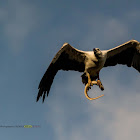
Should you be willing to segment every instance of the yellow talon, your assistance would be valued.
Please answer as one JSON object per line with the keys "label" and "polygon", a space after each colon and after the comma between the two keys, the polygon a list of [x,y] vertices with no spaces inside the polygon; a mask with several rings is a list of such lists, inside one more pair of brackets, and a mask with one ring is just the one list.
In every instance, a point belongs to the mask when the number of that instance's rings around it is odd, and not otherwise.
{"label": "yellow talon", "polygon": [[[94,98],[90,98],[87,93],[87,92],[89,88],[89,84],[87,83],[85,87],[85,90],[84,90],[86,98],[89,100],[95,100],[103,96],[104,96],[104,94]],[[93,87],[93,85],[98,85],[97,81],[93,81],[91,82]]]}

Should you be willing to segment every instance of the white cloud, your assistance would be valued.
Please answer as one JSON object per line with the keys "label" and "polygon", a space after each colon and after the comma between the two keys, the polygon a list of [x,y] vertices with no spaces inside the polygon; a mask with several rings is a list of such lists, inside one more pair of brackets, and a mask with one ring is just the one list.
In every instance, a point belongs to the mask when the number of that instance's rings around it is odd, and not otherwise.
{"label": "white cloud", "polygon": [[134,10],[132,12],[132,10],[126,13],[125,15],[125,19],[128,20],[130,21],[128,22],[135,22],[139,21],[140,10],[136,9]]}
{"label": "white cloud", "polygon": [[109,125],[108,130],[107,130],[110,135],[111,133],[111,136],[114,140],[123,139],[121,140],[125,139],[129,140],[133,139],[138,140],[140,136],[139,132],[140,126],[139,127],[140,122],[139,117],[140,119],[140,113],[137,109],[137,112],[130,112],[128,108],[128,111],[127,109],[123,109],[119,108],[121,109],[117,110],[115,115],[114,115],[115,117],[113,122]]}
{"label": "white cloud", "polygon": [[4,8],[0,8],[0,20],[1,22],[7,20],[5,19],[7,16],[7,12]]}
{"label": "white cloud", "polygon": [[[140,114],[139,108],[140,104],[139,100],[140,98],[139,91],[136,90],[139,88],[140,79],[134,73],[133,76],[129,76],[133,79],[128,84],[127,88],[123,86],[120,82],[118,76],[123,67],[116,67],[116,69],[113,68],[108,71],[106,70],[102,70],[101,81],[103,78],[103,85],[105,86],[104,97],[95,101],[89,101],[85,98],[84,93],[84,88],[79,80],[82,80],[72,73],[73,77],[69,72],[69,77],[65,78],[57,79],[57,81],[63,79],[64,81],[60,81],[54,85],[50,92],[56,93],[51,99],[47,100],[48,104],[46,104],[50,106],[49,114],[45,114],[45,118],[47,119],[47,123],[51,124],[54,131],[55,137],[58,140],[71,140],[71,139],[75,140],[79,139],[82,140],[89,139],[100,140],[98,139],[106,140],[104,139],[113,140],[125,140],[123,139],[131,140],[133,139],[138,140],[140,136],[139,130],[140,128],[140,120],[139,122]],[[94,43],[96,45],[100,44],[101,45],[105,44],[106,45],[117,41],[121,41],[125,40],[129,38],[127,25],[126,25],[118,19],[113,19],[99,17],[94,19],[94,20],[90,25],[90,29],[89,33],[83,42],[83,46],[90,46]],[[100,48],[105,49],[104,46],[97,46]],[[94,93],[94,88],[90,91]],[[137,71],[129,71],[135,73]],[[126,71],[129,68],[125,67]],[[64,99],[64,94],[67,94]]]}
{"label": "white cloud", "polygon": [[[71,139],[75,140],[80,139],[82,140],[90,138],[99,139],[104,139],[107,137],[114,140],[120,139],[121,140],[125,139],[129,140],[133,139],[138,140],[140,136],[139,132],[140,126],[140,119],[139,121],[140,113],[139,108],[140,104],[139,101],[140,95],[135,95],[137,93],[134,93],[134,96],[131,93],[131,91],[126,93],[125,94],[123,90],[121,97],[122,98],[116,98],[112,96],[104,97],[103,98],[96,101],[92,101],[84,100],[85,103],[80,103],[81,107],[78,107],[80,110],[77,111],[77,106],[80,106],[74,102],[74,97],[69,99],[71,102],[71,104],[68,100],[67,105],[63,106],[64,102],[60,99],[58,98],[52,101],[48,102],[47,107],[49,103],[51,107],[49,112],[50,113],[46,115],[47,123],[51,124],[52,127],[54,131],[55,136],[58,140]],[[112,92],[112,94],[117,94],[116,90],[115,92],[110,91],[109,96]],[[72,103],[76,107],[74,108],[70,107]],[[79,93],[82,92],[80,88]],[[77,87],[73,87],[74,89]],[[84,96],[81,98],[85,98]],[[128,96],[125,95],[128,94]],[[79,100],[81,100],[80,97]],[[62,93],[61,96],[62,98]]]}
{"label": "white cloud", "polygon": [[117,18],[107,17],[109,16],[96,15],[91,18],[91,16],[88,20],[89,24],[89,31],[87,35],[86,35],[84,40],[83,41],[83,46],[89,47],[88,46],[98,47],[102,49],[105,49],[107,45],[118,42],[118,41],[124,43],[126,41],[128,41],[130,34],[129,35],[129,30],[126,24],[123,20]]}
{"label": "white cloud", "polygon": [[8,1],[7,5],[0,9],[2,12],[0,16],[1,20],[2,22],[3,20],[3,29],[5,36],[5,41],[7,44],[12,50],[12,51],[16,53],[20,51],[24,45],[25,38],[26,40],[28,35],[36,26],[37,18],[38,17],[35,17],[36,10],[34,6],[30,4],[23,2],[25,1],[19,0],[14,0],[12,1]]}

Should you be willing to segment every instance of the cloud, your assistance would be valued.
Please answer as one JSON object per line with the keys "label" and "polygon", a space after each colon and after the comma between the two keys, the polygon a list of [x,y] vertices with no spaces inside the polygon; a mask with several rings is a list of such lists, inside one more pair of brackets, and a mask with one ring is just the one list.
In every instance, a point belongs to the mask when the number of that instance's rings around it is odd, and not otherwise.
{"label": "cloud", "polygon": [[[65,74],[61,77],[61,74],[58,74],[52,88],[50,93],[56,94],[50,96],[46,106],[50,105],[49,106],[49,111],[45,113],[46,122],[51,125],[54,132],[55,139],[60,140],[71,139],[75,140],[80,139],[80,140],[91,139],[91,138],[95,140],[102,139],[115,140],[119,139],[121,140],[125,139],[129,140],[133,139],[138,140],[140,136],[139,132],[140,126],[139,127],[140,122],[139,120],[140,114],[139,107],[140,105],[139,100],[140,96],[138,90],[140,81],[137,75],[136,71],[129,71],[128,67],[121,68],[123,67],[116,66],[109,69],[105,68],[101,74],[101,79],[105,88],[104,92],[105,96],[95,101],[89,101],[85,98],[84,93],[84,87],[80,81],[80,76],[76,73],[68,73],[69,76],[64,75],[69,72],[63,72]],[[128,29],[127,25],[124,24],[124,22],[118,19],[114,19],[107,17],[99,16],[93,19],[89,26],[89,33],[82,42],[83,46],[90,46],[90,48],[94,41],[94,45],[103,49],[106,49],[106,46],[114,42],[120,42],[129,38]],[[124,81],[128,84],[121,82],[122,75],[119,72],[125,68],[123,75],[125,79],[133,78],[129,81]],[[133,73],[133,77],[126,72],[127,71]],[[94,87],[90,92],[95,92]],[[124,74],[127,73],[127,75]]]}
{"label": "cloud", "polygon": [[139,122],[140,113],[137,109],[137,112],[132,112],[134,111],[130,112],[129,110],[125,109],[120,109],[116,111],[115,118],[112,122],[108,127],[108,134],[111,134],[112,139],[116,140],[121,139],[126,139],[130,140],[133,139],[138,140],[140,136],[139,132],[140,126],[139,127],[140,121]]}
{"label": "cloud", "polygon": [[6,40],[5,38],[6,45],[7,45],[11,48],[14,53],[18,53],[23,47],[25,45],[24,42],[27,38],[30,32],[32,32],[35,27],[36,27],[37,21],[37,17],[35,16],[36,10],[34,6],[21,0],[15,0],[11,1],[8,1],[8,4],[3,6],[4,7],[0,9],[0,11],[2,11],[0,15],[0,20],[2,21],[3,25],[3,30]]}
{"label": "cloud", "polygon": [[88,22],[89,26],[87,27],[89,28],[88,33],[85,37],[82,44],[84,45],[82,46],[91,46],[98,47],[102,49],[107,48],[105,47],[115,43],[120,42],[124,43],[126,41],[130,38],[129,29],[126,23],[121,19],[113,17],[100,15],[96,15],[93,17],[89,17]]}
{"label": "cloud", "polygon": [[0,8],[0,20],[1,22],[7,20],[5,19],[7,16],[7,12],[4,8]]}
{"label": "cloud", "polygon": [[[131,140],[132,138],[136,140],[140,137],[139,130],[140,128],[139,123],[140,123],[139,119],[140,115],[139,106],[140,106],[139,99],[140,97],[139,92],[135,92],[132,94],[133,89],[123,89],[123,85],[119,87],[121,92],[121,97],[112,87],[113,84],[117,85],[117,81],[112,83],[110,83],[109,87],[104,87],[108,89],[104,97],[95,101],[89,101],[85,98],[82,88],[77,89],[77,85],[79,88],[78,81],[71,83],[72,81],[67,83],[69,86],[66,85],[67,90],[68,98],[63,98],[63,91],[66,95],[65,86],[64,90],[58,91],[59,84],[53,92],[57,94],[61,92],[62,94],[52,96],[48,101],[48,105],[50,106],[49,115],[48,112],[45,116],[46,120],[47,118],[47,123],[51,124],[54,131],[55,138],[59,140],[70,139],[76,140],[79,139],[83,140],[87,138],[104,139],[108,138],[109,140],[126,139]],[[71,87],[75,90],[72,90],[70,87],[74,84],[76,85]],[[118,95],[117,98],[113,95]],[[81,97],[75,97],[79,95]],[[74,76],[71,78],[74,79]]]}

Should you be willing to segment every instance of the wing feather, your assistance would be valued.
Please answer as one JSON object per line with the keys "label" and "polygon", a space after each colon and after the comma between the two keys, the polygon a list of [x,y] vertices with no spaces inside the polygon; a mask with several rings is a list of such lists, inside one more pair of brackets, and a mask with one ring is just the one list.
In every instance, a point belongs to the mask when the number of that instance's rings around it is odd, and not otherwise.
{"label": "wing feather", "polygon": [[65,43],[58,52],[53,59],[44,75],[41,80],[38,88],[39,90],[38,95],[36,100],[37,102],[42,95],[43,95],[43,101],[44,103],[46,93],[47,91],[47,96],[48,96],[51,86],[53,82],[53,80],[59,69],[60,70],[73,70],[81,72],[83,72],[85,68],[85,64],[84,62],[86,57],[84,51],[79,51],[81,50],[76,49],[67,43]]}
{"label": "wing feather", "polygon": [[134,68],[140,72],[140,46],[138,47],[136,47],[136,51],[133,58],[132,65]]}
{"label": "wing feather", "polygon": [[118,64],[128,65],[126,66],[130,67],[133,66],[134,68],[140,72],[140,45],[139,45],[140,43],[138,41],[134,40],[131,40],[119,46],[114,48],[107,51],[107,56],[106,61],[104,65],[104,67],[110,66],[114,66]]}

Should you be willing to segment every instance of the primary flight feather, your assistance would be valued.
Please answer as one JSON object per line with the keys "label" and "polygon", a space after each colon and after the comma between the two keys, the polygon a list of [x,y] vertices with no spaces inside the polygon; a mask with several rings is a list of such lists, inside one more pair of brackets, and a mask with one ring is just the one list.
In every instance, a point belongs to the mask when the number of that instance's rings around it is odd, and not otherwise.
{"label": "primary flight feather", "polygon": [[[45,99],[46,91],[47,93],[47,97],[48,95],[55,76],[59,70],[73,70],[81,72],[83,72],[82,76],[82,81],[86,86],[87,82],[90,85],[92,81],[98,79],[99,81],[99,73],[100,71],[103,67],[112,66],[119,64],[127,65],[129,67],[133,67],[140,72],[140,43],[135,40],[131,40],[121,45],[116,47],[109,50],[105,50],[101,51],[100,49],[96,48],[93,49],[93,51],[82,51],[77,49],[73,47],[69,44],[65,43],[57,53],[53,59],[44,75],[41,80],[38,88],[39,90],[36,101],[38,101],[41,96],[43,96],[43,103]],[[101,90],[105,90],[102,84],[100,82],[100,86]]]}

